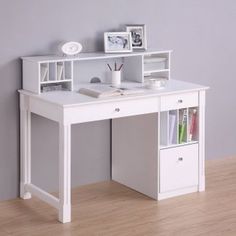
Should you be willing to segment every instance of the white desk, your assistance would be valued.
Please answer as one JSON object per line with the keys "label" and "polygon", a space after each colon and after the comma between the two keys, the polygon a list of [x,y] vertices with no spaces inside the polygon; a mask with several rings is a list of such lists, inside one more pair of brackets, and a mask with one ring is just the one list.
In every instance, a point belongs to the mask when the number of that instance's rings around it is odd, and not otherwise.
{"label": "white desk", "polygon": [[[71,221],[71,125],[79,123],[139,115],[153,113],[159,114],[171,110],[192,107],[198,107],[198,140],[194,142],[190,142],[186,144],[177,144],[172,146],[161,147],[160,140],[164,134],[161,131],[163,126],[160,115],[158,115],[158,121],[155,128],[157,129],[156,157],[151,160],[149,164],[151,168],[148,175],[140,176],[136,170],[142,168],[142,164],[146,162],[145,157],[141,157],[136,161],[134,156],[119,156],[119,150],[113,151],[112,174],[112,179],[143,193],[153,198],[158,200],[186,193],[197,191],[204,191],[205,187],[205,175],[204,171],[205,147],[204,133],[205,125],[205,91],[207,87],[179,81],[169,80],[165,89],[155,91],[151,90],[147,90],[141,95],[124,96],[102,99],[97,99],[82,95],[76,92],[51,92],[38,95],[24,90],[20,90],[21,146],[21,198],[25,199],[29,199],[32,194],[36,196],[58,209],[59,213],[59,221],[65,223]],[[31,112],[59,123],[59,199],[53,196],[31,183]],[[183,151],[183,155],[190,156],[180,169],[176,169],[172,164],[177,162],[168,159],[168,155],[174,156],[177,148],[181,151],[186,147],[190,147]],[[125,161],[133,161],[134,165],[132,170],[125,169]],[[130,83],[130,86],[141,86],[137,83]],[[117,123],[114,127],[113,133],[116,134]],[[167,162],[161,161],[164,156]],[[176,185],[178,189],[171,189]],[[177,176],[178,182],[174,182]],[[168,171],[169,165],[172,165]]]}

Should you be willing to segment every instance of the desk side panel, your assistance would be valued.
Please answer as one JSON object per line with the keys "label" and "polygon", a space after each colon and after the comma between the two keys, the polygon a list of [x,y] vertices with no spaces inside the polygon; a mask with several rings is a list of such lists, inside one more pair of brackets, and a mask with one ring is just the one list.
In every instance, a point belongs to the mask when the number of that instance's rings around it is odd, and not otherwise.
{"label": "desk side panel", "polygon": [[112,122],[112,179],[152,198],[157,199],[157,177],[157,173],[158,133],[158,113],[152,114],[115,119]]}

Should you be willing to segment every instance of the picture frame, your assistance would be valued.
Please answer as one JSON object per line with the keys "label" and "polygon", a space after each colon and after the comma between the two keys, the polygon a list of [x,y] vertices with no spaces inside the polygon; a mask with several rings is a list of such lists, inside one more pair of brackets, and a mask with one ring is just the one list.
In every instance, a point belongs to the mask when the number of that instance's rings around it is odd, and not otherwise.
{"label": "picture frame", "polygon": [[133,51],[132,46],[132,42],[131,33],[129,32],[105,32],[104,35],[104,49],[105,53],[128,53]]}
{"label": "picture frame", "polygon": [[131,25],[126,25],[126,32],[130,32],[131,33],[132,41],[132,48],[135,50],[147,50],[147,46],[146,29],[146,25],[144,24],[133,24]]}

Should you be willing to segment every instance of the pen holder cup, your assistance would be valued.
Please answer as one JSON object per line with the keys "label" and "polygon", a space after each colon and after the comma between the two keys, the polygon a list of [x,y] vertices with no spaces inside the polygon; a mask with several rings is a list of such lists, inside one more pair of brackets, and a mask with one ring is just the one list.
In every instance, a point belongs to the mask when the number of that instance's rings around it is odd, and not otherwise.
{"label": "pen holder cup", "polygon": [[111,77],[111,82],[112,86],[119,86],[121,83],[121,71],[112,71],[111,74],[112,72]]}

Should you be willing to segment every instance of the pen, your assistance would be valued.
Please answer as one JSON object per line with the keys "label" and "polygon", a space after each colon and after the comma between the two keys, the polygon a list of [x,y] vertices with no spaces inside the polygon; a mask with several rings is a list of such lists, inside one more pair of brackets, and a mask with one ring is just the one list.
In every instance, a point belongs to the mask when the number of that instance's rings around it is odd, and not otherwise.
{"label": "pen", "polygon": [[118,70],[119,72],[123,66],[123,65],[122,63]]}
{"label": "pen", "polygon": [[109,67],[110,71],[112,71],[112,69],[109,64],[106,65]]}

